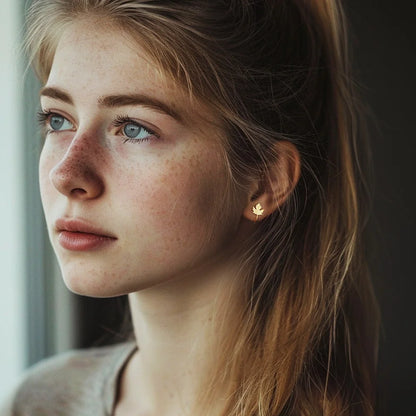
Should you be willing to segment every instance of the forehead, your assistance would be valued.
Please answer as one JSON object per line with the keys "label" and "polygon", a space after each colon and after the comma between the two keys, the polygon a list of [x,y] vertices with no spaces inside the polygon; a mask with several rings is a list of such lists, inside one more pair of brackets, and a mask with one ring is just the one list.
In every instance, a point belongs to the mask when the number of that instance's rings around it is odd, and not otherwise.
{"label": "forehead", "polygon": [[98,18],[88,19],[84,18],[73,22],[64,31],[58,42],[47,84],[71,90],[71,95],[97,97],[105,95],[143,93],[167,102],[178,111],[187,112],[192,108],[193,112],[199,109],[207,115],[206,107],[202,110],[203,105],[190,97],[188,93],[170,77],[166,75],[148,56],[139,41],[128,35],[119,28]]}
{"label": "forehead", "polygon": [[[59,78],[77,78],[79,82],[92,87],[98,83],[104,86],[107,82],[116,88],[125,84],[147,84],[150,89],[155,85],[160,87],[163,82],[165,88],[172,90],[179,89],[172,81],[162,77],[159,69],[151,62],[138,42],[134,42],[120,30],[105,24],[96,19],[90,21],[83,19],[69,25],[62,34],[57,45],[51,70],[48,80]],[[140,81],[145,77],[146,81]]]}

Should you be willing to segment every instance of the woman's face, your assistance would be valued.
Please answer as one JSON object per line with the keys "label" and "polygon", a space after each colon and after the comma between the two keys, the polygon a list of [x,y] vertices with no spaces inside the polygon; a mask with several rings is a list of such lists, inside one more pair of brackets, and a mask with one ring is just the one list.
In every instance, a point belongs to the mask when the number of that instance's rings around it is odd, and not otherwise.
{"label": "woman's face", "polygon": [[244,194],[237,198],[240,202],[225,211],[220,208],[227,195],[227,177],[222,148],[223,133],[212,121],[212,115],[200,104],[189,101],[181,91],[161,78],[140,47],[115,30],[99,27],[86,20],[72,24],[64,33],[59,42],[49,78],[41,93],[41,105],[47,133],[40,161],[40,182],[42,199],[51,241],[56,252],[66,284],[75,292],[93,296],[112,296],[139,290],[181,276],[194,270],[201,272],[232,244],[238,230],[245,199]]}

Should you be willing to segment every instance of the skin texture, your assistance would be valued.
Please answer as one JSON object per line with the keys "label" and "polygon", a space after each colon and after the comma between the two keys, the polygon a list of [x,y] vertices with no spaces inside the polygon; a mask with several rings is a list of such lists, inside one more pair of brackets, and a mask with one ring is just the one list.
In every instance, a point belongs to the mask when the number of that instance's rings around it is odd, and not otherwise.
{"label": "skin texture", "polygon": [[[224,251],[236,235],[247,196],[240,196],[241,204],[223,213],[219,204],[227,193],[226,172],[222,154],[222,131],[207,118],[207,113],[201,104],[192,103],[177,89],[163,80],[138,46],[127,41],[125,37],[97,29],[88,29],[85,23],[78,23],[82,30],[67,30],[60,40],[46,87],[61,91],[68,95],[72,104],[46,91],[41,98],[42,110],[59,114],[67,119],[61,130],[47,133],[40,163],[40,182],[42,199],[51,240],[58,257],[65,282],[72,291],[93,296],[111,296],[137,291],[183,275],[197,269],[199,274],[204,267]],[[77,252],[63,248],[59,242],[59,232],[54,224],[59,218],[79,219],[117,238],[102,248]],[[166,103],[181,117],[180,121],[156,109],[141,105],[106,107],[100,104],[101,97],[119,94],[141,94]],[[128,141],[120,126],[112,125],[119,116],[132,118],[156,132],[145,136],[147,141]],[[46,122],[46,129],[50,123],[50,117]]]}

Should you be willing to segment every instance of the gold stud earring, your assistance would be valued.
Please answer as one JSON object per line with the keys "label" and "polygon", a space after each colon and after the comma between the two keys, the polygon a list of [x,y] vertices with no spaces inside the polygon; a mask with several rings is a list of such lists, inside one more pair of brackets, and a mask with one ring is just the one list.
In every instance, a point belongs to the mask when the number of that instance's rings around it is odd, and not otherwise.
{"label": "gold stud earring", "polygon": [[259,216],[263,215],[264,210],[261,204],[259,203],[257,203],[252,209],[253,214],[256,215],[256,221],[257,221]]}

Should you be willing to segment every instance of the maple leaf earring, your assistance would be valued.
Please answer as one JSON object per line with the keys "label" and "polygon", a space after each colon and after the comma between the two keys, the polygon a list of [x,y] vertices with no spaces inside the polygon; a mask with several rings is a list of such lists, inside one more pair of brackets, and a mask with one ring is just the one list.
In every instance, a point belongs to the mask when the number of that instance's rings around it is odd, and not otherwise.
{"label": "maple leaf earring", "polygon": [[258,219],[258,217],[263,215],[264,210],[261,204],[259,203],[257,203],[252,209],[253,214],[256,215],[256,222]]}

